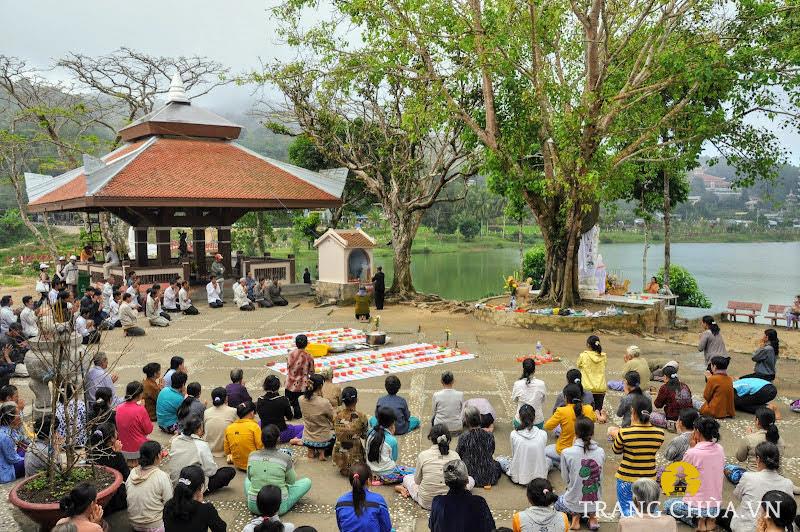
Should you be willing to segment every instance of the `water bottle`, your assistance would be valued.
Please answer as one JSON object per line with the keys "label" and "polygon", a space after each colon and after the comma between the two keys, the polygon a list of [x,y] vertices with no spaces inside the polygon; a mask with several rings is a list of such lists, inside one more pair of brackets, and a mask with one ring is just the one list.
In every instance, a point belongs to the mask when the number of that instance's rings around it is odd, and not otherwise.
{"label": "water bottle", "polygon": [[537,341],[535,349],[536,356],[538,357],[542,356],[543,350],[543,346],[541,342],[542,341]]}

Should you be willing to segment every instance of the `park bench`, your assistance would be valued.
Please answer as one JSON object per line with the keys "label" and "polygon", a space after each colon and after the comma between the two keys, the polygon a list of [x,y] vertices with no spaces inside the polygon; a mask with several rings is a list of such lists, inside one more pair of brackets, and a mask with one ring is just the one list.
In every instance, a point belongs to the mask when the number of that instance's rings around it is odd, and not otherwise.
{"label": "park bench", "polygon": [[[769,304],[768,309],[768,313],[765,317],[769,319],[773,327],[776,327],[778,320],[781,320],[785,318],[785,313],[788,305]],[[794,328],[798,328],[798,323],[796,320],[794,323]]]}
{"label": "park bench", "polygon": [[726,313],[729,319],[735,323],[737,320],[737,316],[742,316],[746,317],[750,323],[755,324],[755,319],[758,315],[757,313],[761,312],[763,304],[759,303],[734,301],[728,301],[727,306],[728,311]]}

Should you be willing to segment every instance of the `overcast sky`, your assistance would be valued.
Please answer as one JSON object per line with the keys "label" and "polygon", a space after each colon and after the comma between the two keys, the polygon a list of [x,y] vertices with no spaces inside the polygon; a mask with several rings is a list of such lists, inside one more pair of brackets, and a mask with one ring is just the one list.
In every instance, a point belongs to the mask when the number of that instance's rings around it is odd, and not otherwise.
{"label": "overcast sky", "polygon": [[[279,42],[268,10],[280,0],[190,0],[138,0],[134,2],[113,2],[94,0],[0,0],[0,18],[3,22],[0,52],[21,58],[36,66],[47,67],[55,59],[70,51],[93,55],[105,54],[123,45],[155,55],[200,55],[210,57],[230,67],[237,73],[259,67],[261,61],[293,57],[293,50]],[[250,105],[252,88],[225,87],[204,98],[203,103],[219,110],[232,108],[245,113]],[[788,131],[773,127],[795,163],[800,162],[800,135],[796,129]]]}

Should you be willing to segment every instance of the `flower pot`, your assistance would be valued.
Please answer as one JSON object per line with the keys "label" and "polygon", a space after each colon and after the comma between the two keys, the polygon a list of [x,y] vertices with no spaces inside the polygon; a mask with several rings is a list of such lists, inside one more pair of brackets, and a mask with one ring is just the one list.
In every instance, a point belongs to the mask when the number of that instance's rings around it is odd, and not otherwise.
{"label": "flower pot", "polygon": [[[22,500],[17,493],[20,488],[37,477],[47,473],[43,472],[23,480],[16,484],[9,494],[9,501],[33,521],[38,524],[43,531],[49,531],[54,527],[57,521],[66,516],[60,509],[58,502],[48,503],[33,503]],[[111,485],[104,489],[98,492],[97,501],[101,506],[105,506],[123,482],[122,475],[117,471],[109,467],[103,466],[94,466],[103,468],[108,472],[113,475],[114,479]]]}

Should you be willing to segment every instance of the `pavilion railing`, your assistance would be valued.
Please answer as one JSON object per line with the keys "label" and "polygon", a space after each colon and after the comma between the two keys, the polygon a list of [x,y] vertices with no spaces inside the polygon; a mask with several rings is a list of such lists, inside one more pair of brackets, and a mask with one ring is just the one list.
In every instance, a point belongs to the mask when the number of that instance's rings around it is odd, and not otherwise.
{"label": "pavilion railing", "polygon": [[[109,273],[114,276],[117,280],[124,279],[126,274],[132,269],[138,274],[141,285],[166,284],[172,279],[177,278],[188,279],[191,271],[189,262],[166,266],[155,265],[151,266],[141,266],[130,264],[125,261],[122,266],[114,267],[109,268]],[[104,277],[104,272],[103,265],[99,263],[78,263],[79,270],[88,272],[92,283],[102,281]]]}

